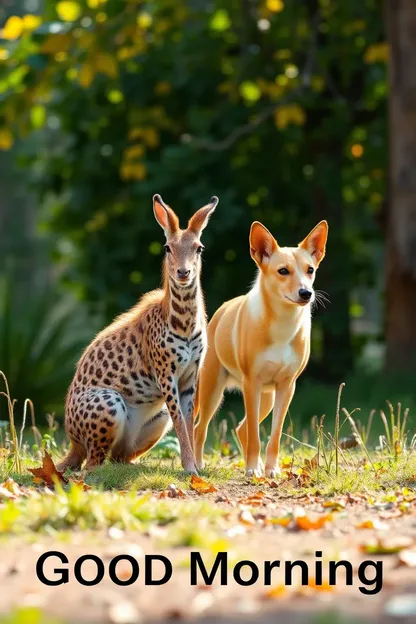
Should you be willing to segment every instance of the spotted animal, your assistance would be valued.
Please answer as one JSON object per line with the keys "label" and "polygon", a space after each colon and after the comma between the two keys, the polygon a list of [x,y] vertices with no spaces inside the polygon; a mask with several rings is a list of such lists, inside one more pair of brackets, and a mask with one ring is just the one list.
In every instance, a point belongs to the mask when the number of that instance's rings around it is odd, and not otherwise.
{"label": "spotted animal", "polygon": [[163,270],[163,288],[148,293],[129,311],[120,316],[97,336],[87,348],[81,358],[67,396],[65,419],[66,431],[71,443],[70,451],[59,466],[59,470],[79,468],[85,459],[87,470],[101,464],[109,454],[116,461],[131,462],[154,446],[173,424],[179,441],[183,468],[190,472],[197,472],[193,449],[193,415],[197,380],[206,349],[206,313],[200,282],[202,246],[200,236],[217,205],[218,198],[214,197],[190,218],[187,229],[180,230],[178,217],[158,194],[152,199],[155,218],[164,231],[166,240]]}

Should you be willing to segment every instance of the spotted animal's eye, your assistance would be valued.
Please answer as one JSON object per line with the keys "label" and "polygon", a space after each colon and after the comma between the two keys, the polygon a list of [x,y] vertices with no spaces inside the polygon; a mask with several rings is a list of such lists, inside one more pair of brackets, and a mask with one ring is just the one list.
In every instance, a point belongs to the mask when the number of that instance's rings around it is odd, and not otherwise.
{"label": "spotted animal's eye", "polygon": [[289,275],[289,270],[285,267],[281,268],[278,271],[279,274],[284,276]]}
{"label": "spotted animal's eye", "polygon": [[197,254],[201,254],[205,248],[203,248],[205,247],[201,245],[199,246],[198,247],[196,251]]}
{"label": "spotted animal's eye", "polygon": [[171,249],[170,249],[169,245],[165,244],[164,247],[165,252],[167,253],[171,253]]}
{"label": "spotted animal's eye", "polygon": [[314,268],[310,266],[309,268],[308,266],[307,273],[309,274],[313,274],[314,272]]}

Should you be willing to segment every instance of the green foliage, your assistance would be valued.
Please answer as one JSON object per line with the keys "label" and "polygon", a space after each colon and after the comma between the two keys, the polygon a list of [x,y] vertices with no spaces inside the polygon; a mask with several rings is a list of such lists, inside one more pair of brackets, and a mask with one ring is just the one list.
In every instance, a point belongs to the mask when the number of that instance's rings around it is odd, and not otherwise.
{"label": "green foliage", "polygon": [[351,288],[372,283],[374,246],[380,238],[376,219],[385,192],[386,142],[386,62],[388,51],[383,35],[382,13],[380,0],[353,0],[349,2],[264,0],[237,4],[232,0],[215,0],[208,12],[203,2],[168,0],[85,0],[63,3],[48,0],[39,24],[25,18],[5,25],[0,51],[5,61],[0,71],[0,147],[7,148],[13,140],[12,133],[37,135],[36,147],[26,146],[20,161],[31,168],[33,185],[42,201],[42,227],[61,236],[54,259],[62,264],[64,281],[92,306],[103,302],[108,319],[159,283],[162,235],[152,217],[151,195],[159,191],[184,219],[214,193],[220,197],[220,206],[204,236],[207,249],[203,276],[210,314],[226,299],[245,291],[255,271],[248,253],[248,231],[252,219],[262,220],[284,245],[296,243],[323,217],[330,221],[329,259],[318,279],[318,286],[329,292],[333,304],[321,319],[318,314],[315,326],[322,337],[321,362],[325,374],[342,375],[352,367],[352,345],[348,327]]}
{"label": "green foliage", "polygon": [[[26,399],[30,399],[36,407],[37,413],[41,415],[41,423],[46,425],[45,414],[51,412],[62,413],[65,397],[76,363],[86,342],[85,318],[77,305],[76,310],[66,298],[57,302],[51,292],[45,287],[22,292],[13,276],[3,276],[0,280],[0,367],[8,379],[12,400],[18,400],[15,409],[15,418],[21,420]],[[7,402],[2,398],[0,404],[0,420],[7,420]]]}

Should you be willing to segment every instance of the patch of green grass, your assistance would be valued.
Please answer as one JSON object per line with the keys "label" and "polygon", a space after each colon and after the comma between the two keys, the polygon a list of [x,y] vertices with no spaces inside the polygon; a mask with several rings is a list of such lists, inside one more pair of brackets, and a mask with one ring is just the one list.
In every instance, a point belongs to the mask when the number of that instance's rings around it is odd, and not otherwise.
{"label": "patch of green grass", "polygon": [[[181,467],[179,457],[171,460],[161,459],[150,455],[135,465],[120,464],[108,462],[92,471],[85,479],[88,484],[104,490],[154,490],[158,491],[166,489],[170,484],[174,484],[180,489],[189,489],[189,475]],[[225,483],[235,474],[229,464],[214,458],[209,463],[206,469],[200,472],[200,476],[210,481],[215,481],[216,485]]]}
{"label": "patch of green grass", "polygon": [[67,489],[57,486],[56,492],[31,495],[8,501],[4,506],[0,507],[0,534],[24,534],[41,531],[52,532],[73,529],[82,531],[106,529],[110,527],[116,527],[123,530],[146,531],[151,524],[166,525],[175,525],[175,531],[181,544],[190,542],[190,528],[192,527],[192,544],[205,545],[207,537],[225,513],[214,504],[204,500],[176,500],[156,499],[149,493],[140,496],[134,491],[126,493],[91,490],[85,491],[82,486],[72,483]]}

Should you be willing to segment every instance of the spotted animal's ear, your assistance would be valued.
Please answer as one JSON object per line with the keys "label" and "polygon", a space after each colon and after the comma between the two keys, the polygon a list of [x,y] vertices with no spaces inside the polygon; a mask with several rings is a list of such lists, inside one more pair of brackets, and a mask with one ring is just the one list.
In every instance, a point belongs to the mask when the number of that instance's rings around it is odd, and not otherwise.
{"label": "spotted animal's ear", "polygon": [[164,231],[166,237],[171,236],[176,233],[179,228],[179,222],[178,218],[172,209],[167,205],[164,202],[160,195],[156,194],[153,197],[153,208],[155,217],[157,221]]}
{"label": "spotted animal's ear", "polygon": [[198,210],[191,218],[188,223],[188,229],[190,230],[198,236],[200,235],[207,225],[210,217],[214,211],[219,201],[218,197],[213,196],[208,204]]}
{"label": "spotted animal's ear", "polygon": [[277,249],[278,245],[275,239],[268,229],[258,221],[256,221],[251,225],[249,240],[251,256],[259,267],[264,262],[268,260]]}

